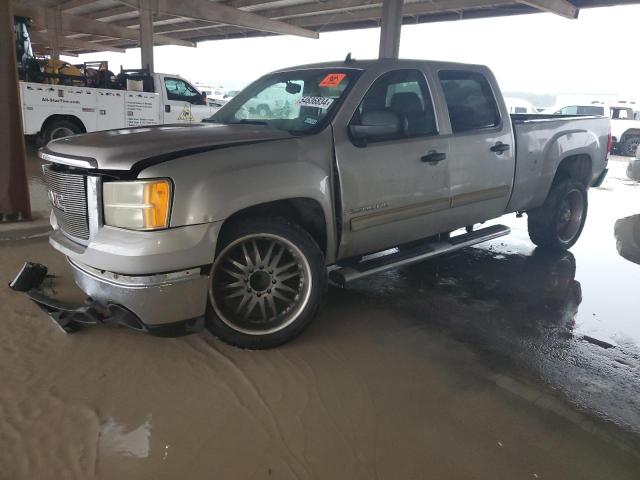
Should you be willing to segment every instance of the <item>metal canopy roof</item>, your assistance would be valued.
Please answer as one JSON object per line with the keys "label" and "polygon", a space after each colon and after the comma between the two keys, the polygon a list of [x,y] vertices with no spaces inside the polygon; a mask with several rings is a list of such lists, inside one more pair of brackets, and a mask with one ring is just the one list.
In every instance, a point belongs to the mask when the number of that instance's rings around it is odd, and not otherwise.
{"label": "metal canopy roof", "polygon": [[[14,14],[32,17],[34,25],[33,41],[42,48],[51,45],[48,31],[60,31],[57,44],[60,49],[71,54],[95,51],[120,51],[124,48],[139,46],[140,8],[150,8],[153,13],[154,43],[192,46],[199,41],[281,34],[289,34],[312,38],[317,38],[319,32],[355,29],[380,26],[383,0],[121,0],[13,0]],[[402,23],[410,24],[476,18],[506,16],[549,11],[568,18],[576,18],[580,8],[640,3],[640,1],[613,0],[405,0]]]}

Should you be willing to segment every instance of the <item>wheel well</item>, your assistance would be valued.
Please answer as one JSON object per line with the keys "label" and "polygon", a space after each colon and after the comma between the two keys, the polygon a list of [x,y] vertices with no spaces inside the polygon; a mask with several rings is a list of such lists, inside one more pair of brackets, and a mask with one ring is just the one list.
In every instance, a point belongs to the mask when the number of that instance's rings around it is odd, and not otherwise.
{"label": "wheel well", "polygon": [[571,178],[579,181],[586,186],[588,186],[590,182],[592,174],[592,160],[587,154],[581,154],[568,157],[562,160],[556,172],[555,180],[566,178]]}
{"label": "wheel well", "polygon": [[293,198],[258,204],[241,210],[235,213],[226,219],[223,224],[219,236],[223,237],[226,230],[234,223],[240,220],[258,217],[262,218],[277,217],[285,218],[299,225],[310,234],[324,254],[326,254],[327,240],[326,220],[321,205],[315,200],[307,198]]}
{"label": "wheel well", "polygon": [[71,115],[66,115],[56,114],[48,117],[44,122],[41,128],[41,133],[47,128],[54,122],[62,120],[68,121],[72,123],[78,127],[82,133],[86,133],[86,129],[84,124],[78,117]]}
{"label": "wheel well", "polygon": [[628,138],[633,137],[640,137],[640,129],[632,129],[625,131],[622,135],[620,141],[620,143],[624,143]]}

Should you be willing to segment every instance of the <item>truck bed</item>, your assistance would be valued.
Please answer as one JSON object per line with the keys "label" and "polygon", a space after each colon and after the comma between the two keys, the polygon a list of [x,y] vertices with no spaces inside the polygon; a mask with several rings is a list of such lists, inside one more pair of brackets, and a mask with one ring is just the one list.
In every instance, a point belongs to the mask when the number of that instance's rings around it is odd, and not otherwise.
{"label": "truck bed", "polygon": [[508,213],[537,207],[543,203],[559,164],[567,156],[585,156],[591,159],[590,185],[606,167],[606,163],[610,122],[609,117],[577,115],[573,116],[544,114],[512,114],[511,118],[516,146],[516,163],[515,167],[513,193],[507,208]]}

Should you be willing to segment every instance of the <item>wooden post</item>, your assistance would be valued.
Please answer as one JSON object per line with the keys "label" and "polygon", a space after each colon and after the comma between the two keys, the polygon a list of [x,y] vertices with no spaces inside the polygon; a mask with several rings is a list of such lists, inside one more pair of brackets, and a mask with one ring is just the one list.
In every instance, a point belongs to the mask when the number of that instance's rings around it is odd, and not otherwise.
{"label": "wooden post", "polygon": [[15,39],[11,1],[0,1],[0,155],[0,222],[7,221],[31,219],[31,212],[26,172],[26,155],[22,123],[20,100],[19,96]]}

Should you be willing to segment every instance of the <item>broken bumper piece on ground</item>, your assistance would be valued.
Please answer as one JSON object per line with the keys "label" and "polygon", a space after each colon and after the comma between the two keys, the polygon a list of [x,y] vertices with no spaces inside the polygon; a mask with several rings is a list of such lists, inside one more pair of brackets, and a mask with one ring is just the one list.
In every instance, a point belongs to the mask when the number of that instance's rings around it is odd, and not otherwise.
{"label": "broken bumper piece on ground", "polygon": [[115,303],[109,303],[103,304],[95,301],[89,296],[82,305],[74,305],[49,296],[41,288],[44,281],[48,276],[48,270],[46,266],[38,263],[25,262],[15,278],[10,282],[9,287],[15,291],[26,293],[65,333],[73,333],[86,326],[101,325],[123,326],[155,335],[172,337],[188,334],[203,329],[204,318],[193,319],[189,322],[180,322],[176,324],[167,324],[160,326],[145,325],[136,315],[122,306]]}

